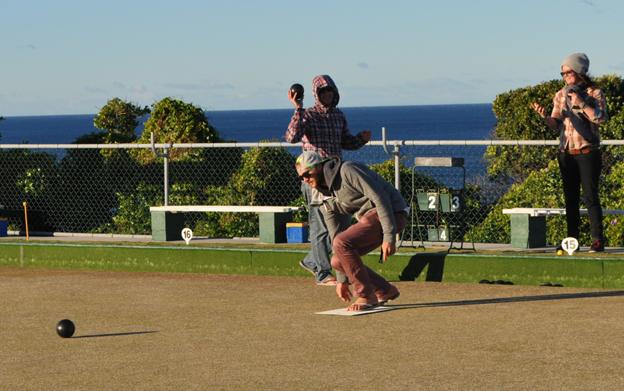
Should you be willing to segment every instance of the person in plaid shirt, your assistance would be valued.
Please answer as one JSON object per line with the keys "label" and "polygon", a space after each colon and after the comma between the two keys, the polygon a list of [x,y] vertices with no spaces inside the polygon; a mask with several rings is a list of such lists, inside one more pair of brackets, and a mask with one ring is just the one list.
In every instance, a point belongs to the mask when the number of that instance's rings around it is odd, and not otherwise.
{"label": "person in plaid shirt", "polygon": [[561,66],[561,73],[566,85],[557,92],[553,100],[553,109],[549,117],[546,113],[546,109],[537,103],[532,104],[533,109],[543,118],[549,128],[560,131],[558,161],[562,178],[566,211],[567,235],[578,239],[580,219],[579,204],[581,187],[583,192],[583,201],[588,210],[592,240],[589,252],[597,252],[604,251],[605,242],[603,234],[602,211],[599,195],[599,182],[602,166],[599,126],[608,119],[604,94],[595,84],[587,73],[589,68],[589,59],[585,53],[573,53],[564,59]]}
{"label": "person in plaid shirt", "polygon": [[[304,109],[303,100],[298,98],[294,92],[289,89],[288,98],[294,106],[295,110],[284,136],[286,141],[290,143],[302,142],[303,151],[314,151],[323,157],[342,157],[342,150],[356,150],[365,145],[371,139],[371,132],[367,129],[355,135],[350,133],[345,115],[337,107],[340,98],[338,90],[333,80],[327,75],[319,75],[312,80],[313,94],[315,101],[314,106]],[[309,236],[311,244],[310,251],[303,260],[299,262],[300,266],[314,274],[317,285],[336,285],[336,280],[331,273],[332,269],[329,257],[331,246],[327,229],[319,208],[324,196],[302,181],[302,192],[308,206],[309,222]]]}

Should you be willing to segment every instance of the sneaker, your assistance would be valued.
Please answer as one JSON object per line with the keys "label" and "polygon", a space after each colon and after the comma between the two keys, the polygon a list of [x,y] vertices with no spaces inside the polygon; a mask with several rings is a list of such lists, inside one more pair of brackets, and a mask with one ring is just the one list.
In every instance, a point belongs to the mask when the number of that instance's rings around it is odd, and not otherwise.
{"label": "sneaker", "polygon": [[599,252],[603,252],[604,250],[604,243],[603,241],[598,239],[593,241],[588,252],[590,253]]}
{"label": "sneaker", "polygon": [[300,262],[299,260],[299,266],[301,267],[312,274],[316,276],[316,271],[313,269],[309,267],[301,260]]}
{"label": "sneaker", "polygon": [[335,277],[330,273],[325,272],[323,277],[322,278],[318,278],[316,282],[317,285],[322,286],[333,286],[337,285],[337,281]]}

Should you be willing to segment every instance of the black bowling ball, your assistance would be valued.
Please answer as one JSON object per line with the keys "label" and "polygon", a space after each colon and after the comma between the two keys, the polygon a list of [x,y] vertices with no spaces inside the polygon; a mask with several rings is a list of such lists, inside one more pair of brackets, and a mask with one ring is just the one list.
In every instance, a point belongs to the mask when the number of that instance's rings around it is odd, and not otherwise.
{"label": "black bowling ball", "polygon": [[304,96],[304,88],[301,84],[295,83],[290,88],[291,92],[295,95],[295,99],[298,101],[302,101]]}
{"label": "black bowling ball", "polygon": [[71,320],[67,319],[63,319],[57,323],[56,330],[59,336],[63,338],[69,338],[74,334],[75,330],[75,326],[73,322]]}

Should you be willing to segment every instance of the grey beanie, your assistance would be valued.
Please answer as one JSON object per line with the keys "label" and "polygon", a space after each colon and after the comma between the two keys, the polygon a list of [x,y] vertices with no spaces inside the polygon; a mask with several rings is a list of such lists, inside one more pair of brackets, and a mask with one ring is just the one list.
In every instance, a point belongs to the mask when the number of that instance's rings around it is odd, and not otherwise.
{"label": "grey beanie", "polygon": [[569,67],[578,74],[582,75],[586,75],[589,69],[590,62],[586,54],[582,53],[573,53],[566,57],[562,62],[561,66],[567,65]]}

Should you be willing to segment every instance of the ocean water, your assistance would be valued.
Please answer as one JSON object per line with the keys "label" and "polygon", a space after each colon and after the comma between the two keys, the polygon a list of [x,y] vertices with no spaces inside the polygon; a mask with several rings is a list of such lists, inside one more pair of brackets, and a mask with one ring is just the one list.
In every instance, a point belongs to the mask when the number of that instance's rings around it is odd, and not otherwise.
{"label": "ocean water", "polygon": [[[366,129],[373,131],[373,140],[381,140],[381,128],[385,126],[390,140],[477,140],[488,139],[496,123],[491,104],[464,104],[458,105],[402,106],[341,108],[347,118],[350,130],[353,134]],[[80,136],[98,131],[93,125],[94,114],[87,115],[70,115],[6,117],[0,124],[0,143],[5,144],[27,143],[34,144],[57,144],[72,143]],[[293,113],[293,109],[271,109],[261,110],[206,111],[209,122],[216,128],[223,139],[236,142],[279,141],[283,140],[283,135]],[[143,129],[142,123],[136,131],[140,134]]]}

